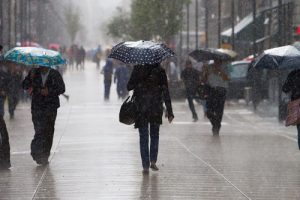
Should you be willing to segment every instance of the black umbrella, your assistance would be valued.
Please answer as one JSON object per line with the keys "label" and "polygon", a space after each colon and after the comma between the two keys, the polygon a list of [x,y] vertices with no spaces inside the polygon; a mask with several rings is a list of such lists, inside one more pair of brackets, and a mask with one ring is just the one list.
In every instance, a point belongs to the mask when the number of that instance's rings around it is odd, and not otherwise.
{"label": "black umbrella", "polygon": [[112,50],[109,56],[107,57],[112,58],[122,61],[123,63],[130,64],[148,64],[152,65],[155,64],[160,63],[165,59],[170,57],[175,56],[175,53],[164,44],[162,43],[157,43],[150,41],[138,41],[134,42],[124,42],[120,43],[112,48]]}
{"label": "black umbrella", "polygon": [[286,69],[291,70],[296,69],[300,69],[300,51],[296,48],[294,46],[288,45],[284,46],[270,49],[264,51],[264,53],[259,56],[255,61],[253,67],[257,69],[282,69],[282,70]]}
{"label": "black umbrella", "polygon": [[209,48],[204,48],[202,49],[197,49],[188,54],[190,55],[190,56],[199,62],[213,60],[229,61],[233,59],[228,53],[225,53],[217,49]]}

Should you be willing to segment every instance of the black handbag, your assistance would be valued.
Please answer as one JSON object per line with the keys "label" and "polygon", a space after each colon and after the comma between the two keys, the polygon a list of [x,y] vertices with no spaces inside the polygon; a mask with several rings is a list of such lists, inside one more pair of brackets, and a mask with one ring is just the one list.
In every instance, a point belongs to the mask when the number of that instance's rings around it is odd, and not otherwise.
{"label": "black handbag", "polygon": [[204,100],[205,100],[209,97],[211,89],[211,87],[209,85],[205,83],[201,83],[201,85],[200,83],[197,89],[197,92],[199,96],[199,99]]}
{"label": "black handbag", "polygon": [[131,95],[133,96],[128,96],[124,102],[123,103],[120,109],[119,116],[119,121],[127,125],[131,125],[135,122],[137,114],[137,108],[135,100],[135,95]]}

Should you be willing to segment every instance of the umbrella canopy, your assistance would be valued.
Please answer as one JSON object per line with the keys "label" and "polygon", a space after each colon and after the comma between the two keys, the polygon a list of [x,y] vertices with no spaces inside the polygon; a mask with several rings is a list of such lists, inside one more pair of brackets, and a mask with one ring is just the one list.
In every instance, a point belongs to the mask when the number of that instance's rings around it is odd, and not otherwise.
{"label": "umbrella canopy", "polygon": [[289,45],[270,49],[266,50],[256,59],[254,64],[253,67],[257,69],[264,69],[262,68],[269,69],[281,69],[283,70],[288,69],[286,70],[300,69],[300,51],[296,48],[294,46]]}
{"label": "umbrella canopy", "polygon": [[216,50],[218,51],[225,54],[229,55],[232,59],[235,59],[238,55],[238,53],[232,50],[228,49],[223,49],[221,48]]}
{"label": "umbrella canopy", "polygon": [[300,42],[296,42],[292,45],[295,47],[300,51]]}
{"label": "umbrella canopy", "polygon": [[160,63],[167,58],[174,56],[175,56],[175,53],[164,44],[162,43],[157,43],[150,41],[138,41],[134,42],[124,42],[120,43],[112,48],[112,50],[109,56],[107,57],[112,58],[113,58],[123,62],[123,63],[130,64],[140,64],[142,65],[147,64],[151,65],[155,64]]}
{"label": "umbrella canopy", "polygon": [[221,51],[217,49],[209,48],[202,48],[204,49],[199,49],[192,51],[189,55],[193,58],[199,62],[207,61],[212,60],[218,60],[225,61],[229,61],[233,59],[229,54]]}
{"label": "umbrella canopy", "polygon": [[65,59],[63,58],[59,52],[54,51],[42,48],[30,47],[15,47],[7,52],[4,56],[4,60],[15,62],[20,64],[29,65],[31,66],[34,65],[49,67],[60,65],[62,65],[66,63]]}

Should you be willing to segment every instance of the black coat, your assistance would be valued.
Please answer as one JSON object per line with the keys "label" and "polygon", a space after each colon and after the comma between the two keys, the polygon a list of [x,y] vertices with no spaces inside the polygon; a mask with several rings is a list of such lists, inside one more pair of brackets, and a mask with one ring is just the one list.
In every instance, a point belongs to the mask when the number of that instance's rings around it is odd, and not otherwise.
{"label": "black coat", "polygon": [[8,73],[3,71],[4,70],[0,70],[0,97],[5,97],[5,96],[7,93],[9,89],[8,86],[8,84],[10,80],[9,78],[9,74]]}
{"label": "black coat", "polygon": [[188,95],[195,95],[197,89],[200,83],[200,75],[201,75],[200,71],[197,70],[191,67],[190,68],[186,68],[182,71],[181,75],[181,79],[182,79],[185,85],[186,90]]}
{"label": "black coat", "polygon": [[294,70],[288,75],[287,79],[284,84],[282,88],[283,92],[287,93],[291,92],[291,100],[295,100],[300,98],[300,70]]}
{"label": "black coat", "polygon": [[174,117],[172,109],[171,100],[169,93],[168,86],[167,78],[165,70],[159,66],[135,66],[132,73],[129,81],[127,87],[128,90],[134,90],[134,94],[136,101],[138,113],[136,122],[135,123],[135,127],[138,128],[147,126],[149,122],[150,123],[162,124],[163,106],[164,101],[166,106],[168,116],[172,116]]}
{"label": "black coat", "polygon": [[[58,110],[56,109],[60,107],[59,96],[59,95],[64,93],[65,91],[65,85],[63,80],[62,77],[59,72],[51,68],[48,77],[44,86],[43,87],[40,68],[36,68],[38,69],[32,69],[24,80],[23,83],[23,89],[27,90],[32,87],[32,100],[31,109],[34,110],[46,110],[53,111]],[[48,88],[49,93],[48,96],[43,96],[41,93],[41,89],[45,89],[43,88]],[[35,74],[33,78],[32,78],[31,74],[33,73]]]}

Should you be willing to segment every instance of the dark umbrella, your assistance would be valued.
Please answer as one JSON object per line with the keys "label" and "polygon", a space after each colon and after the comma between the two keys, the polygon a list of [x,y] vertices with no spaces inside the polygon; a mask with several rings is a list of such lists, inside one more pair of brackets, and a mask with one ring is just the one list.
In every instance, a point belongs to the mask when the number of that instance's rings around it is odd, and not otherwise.
{"label": "dark umbrella", "polygon": [[217,49],[209,48],[204,48],[202,49],[197,49],[188,54],[190,55],[190,56],[199,62],[213,60],[229,61],[233,59],[228,53],[225,53]]}
{"label": "dark umbrella", "polygon": [[257,69],[280,69],[284,70],[285,69],[291,70],[296,69],[300,69],[300,51],[296,48],[294,46],[288,45],[284,46],[270,49],[264,51],[264,53],[259,56],[255,61],[253,67]]}
{"label": "dark umbrella", "polygon": [[116,59],[126,64],[140,64],[142,65],[147,64],[151,65],[155,64],[160,63],[167,58],[174,56],[175,56],[175,53],[164,44],[162,43],[157,43],[150,41],[137,41],[135,42],[124,42],[120,43],[112,48],[112,50],[109,56],[107,57]]}

